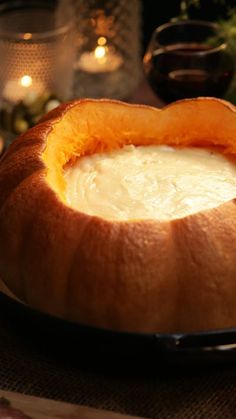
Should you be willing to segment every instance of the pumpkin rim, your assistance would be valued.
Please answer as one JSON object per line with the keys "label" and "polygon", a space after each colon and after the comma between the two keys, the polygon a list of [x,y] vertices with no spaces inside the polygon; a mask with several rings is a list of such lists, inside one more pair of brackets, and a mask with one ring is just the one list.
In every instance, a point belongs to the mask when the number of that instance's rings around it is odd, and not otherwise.
{"label": "pumpkin rim", "polygon": [[[47,150],[50,135],[54,136],[53,132],[55,125],[58,129],[61,123],[63,124],[65,116],[70,117],[70,111],[74,109],[76,111],[78,107],[91,104],[94,105],[100,104],[110,106],[119,106],[134,109],[140,109],[154,112],[157,117],[167,111],[175,109],[179,106],[200,103],[214,103],[222,105],[226,109],[236,113],[236,107],[229,102],[223,99],[208,97],[197,97],[199,98],[186,99],[182,99],[172,103],[168,104],[161,109],[144,104],[135,104],[106,98],[102,99],[85,98],[71,101],[50,112],[42,118],[41,123],[51,122],[51,127],[49,132],[43,139],[44,144],[41,156],[46,171],[45,180],[49,189],[55,193],[58,200],[68,208],[78,214],[86,214],[88,217],[101,219],[105,222],[110,223],[136,223],[145,222],[149,223],[156,222],[164,223],[192,216],[197,213],[201,212],[210,211],[234,200],[233,198],[211,208],[191,212],[184,216],[171,219],[161,220],[149,218],[145,219],[137,218],[131,218],[123,220],[117,219],[108,219],[95,214],[88,214],[69,205],[64,196],[62,200],[62,196],[55,190],[54,185],[47,181],[47,171],[51,169],[47,164],[47,157],[45,157]],[[219,147],[223,148],[220,151],[222,155],[236,155],[236,143],[235,146],[234,152],[224,152],[224,146],[227,151],[227,147],[224,143]],[[165,141],[158,143],[173,146],[180,145],[178,144],[169,143]],[[197,145],[189,143],[191,144],[186,144],[187,148],[189,146],[195,147]],[[208,144],[205,147],[202,143],[199,148],[207,148]],[[217,147],[212,140],[212,142],[211,147]],[[74,156],[69,156],[69,157],[66,163]],[[95,149],[94,153],[100,152]],[[235,143],[231,142],[230,147]],[[63,165],[62,170],[63,172],[65,164]],[[149,145],[153,145],[152,140]],[[78,159],[81,155],[76,155]],[[113,150],[118,147],[112,148],[110,149]],[[87,152],[86,152],[82,155],[87,155]],[[122,147],[127,144],[123,143]],[[141,143],[140,145],[147,145]]]}

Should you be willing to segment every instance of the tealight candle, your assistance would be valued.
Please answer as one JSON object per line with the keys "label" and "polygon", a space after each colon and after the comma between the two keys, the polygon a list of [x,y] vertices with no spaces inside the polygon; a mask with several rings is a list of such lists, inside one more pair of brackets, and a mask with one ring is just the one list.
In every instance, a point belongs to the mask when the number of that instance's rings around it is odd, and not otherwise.
{"label": "tealight candle", "polygon": [[43,86],[38,82],[33,81],[31,76],[26,74],[26,75],[18,78],[20,79],[7,80],[3,90],[2,96],[4,100],[6,100],[12,103],[16,103],[20,100],[23,100],[29,93],[30,92],[34,92],[38,94],[42,93],[43,89]]}
{"label": "tealight candle", "polygon": [[102,45],[98,45],[92,52],[85,52],[81,54],[78,65],[78,69],[91,73],[112,72],[116,70],[120,67],[122,63],[122,59],[120,55],[107,46]]}
{"label": "tealight candle", "polygon": [[75,71],[74,86],[74,96],[78,98],[90,97],[93,98],[107,98],[125,100],[131,98],[131,93],[136,89],[139,79],[141,66],[140,53],[138,39],[138,31],[139,25],[138,20],[139,6],[138,4],[139,0],[133,0],[132,2],[118,1],[120,7],[117,7],[117,3],[104,0],[102,8],[96,8],[97,1],[85,8],[82,15],[78,9],[78,25],[79,32],[77,48],[77,59],[74,67]]}

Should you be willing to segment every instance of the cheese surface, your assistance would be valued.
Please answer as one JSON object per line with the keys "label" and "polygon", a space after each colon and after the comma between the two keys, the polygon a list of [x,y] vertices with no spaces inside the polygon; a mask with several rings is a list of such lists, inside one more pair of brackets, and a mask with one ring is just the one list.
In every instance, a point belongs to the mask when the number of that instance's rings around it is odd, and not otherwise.
{"label": "cheese surface", "polygon": [[206,209],[215,207],[231,199],[236,197],[236,164],[217,152],[205,149],[191,147],[187,148],[175,148],[168,146],[141,146],[137,147],[130,145],[108,153],[82,157],[77,160],[74,165],[65,169],[66,191],[66,199],[68,204],[79,211],[92,215],[96,215],[109,220],[151,219],[166,220],[182,217]]}

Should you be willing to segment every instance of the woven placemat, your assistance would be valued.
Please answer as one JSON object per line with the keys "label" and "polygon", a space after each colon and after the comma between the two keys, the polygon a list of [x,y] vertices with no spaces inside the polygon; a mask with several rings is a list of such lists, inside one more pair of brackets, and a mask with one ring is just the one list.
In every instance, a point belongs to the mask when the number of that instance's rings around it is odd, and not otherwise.
{"label": "woven placemat", "polygon": [[[17,391],[21,393],[111,410],[116,412],[152,418],[205,418],[209,419],[236,418],[236,364],[226,365],[215,365],[208,368],[171,368],[166,365],[160,365],[157,361],[153,368],[149,368],[145,371],[141,367],[142,360],[133,368],[129,369],[127,365],[123,365],[119,357],[113,360],[113,365],[119,368],[108,368],[93,359],[93,351],[96,353],[96,347],[87,357],[80,352],[80,348],[68,348],[68,352],[64,354],[56,350],[51,344],[47,336],[42,335],[42,331],[31,333],[29,329],[25,328],[12,313],[11,320],[4,314],[4,310],[0,308],[0,387],[5,390]],[[70,349],[74,349],[73,356],[70,356]],[[60,349],[60,340],[55,347]],[[61,342],[61,346],[65,346],[66,342]]]}

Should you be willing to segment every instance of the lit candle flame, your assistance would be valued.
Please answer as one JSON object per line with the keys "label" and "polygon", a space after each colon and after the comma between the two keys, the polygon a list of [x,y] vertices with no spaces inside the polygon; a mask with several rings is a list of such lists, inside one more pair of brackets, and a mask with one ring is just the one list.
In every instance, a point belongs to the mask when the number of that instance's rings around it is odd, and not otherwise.
{"label": "lit candle flame", "polygon": [[25,75],[19,80],[19,84],[24,87],[29,87],[31,86],[33,82],[31,76],[27,75]]}
{"label": "lit candle flame", "polygon": [[104,62],[105,58],[106,60],[106,56],[108,49],[107,45],[106,47],[107,41],[107,39],[103,36],[102,36],[97,39],[97,45],[99,45],[95,48],[94,53],[95,58],[99,61],[97,62]]}
{"label": "lit candle flame", "polygon": [[103,46],[97,46],[94,51],[94,54],[95,56],[98,60],[104,58],[106,54],[106,48]]}

